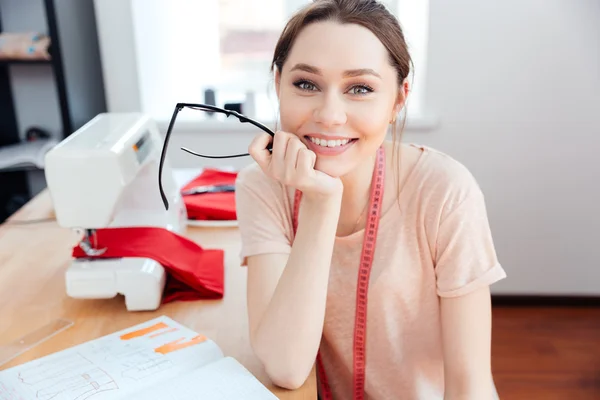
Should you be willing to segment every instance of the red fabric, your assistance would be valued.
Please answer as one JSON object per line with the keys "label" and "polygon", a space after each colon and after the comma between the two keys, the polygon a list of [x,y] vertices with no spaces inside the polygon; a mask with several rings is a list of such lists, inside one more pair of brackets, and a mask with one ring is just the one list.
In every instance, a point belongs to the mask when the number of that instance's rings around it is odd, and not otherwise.
{"label": "red fabric", "polygon": [[[167,278],[162,300],[163,304],[178,300],[183,301],[206,299],[219,299],[223,297],[224,289],[224,251],[219,249],[204,249],[192,241],[175,233],[162,228],[154,227],[126,227],[122,228],[110,228],[96,230],[96,236],[95,247],[108,249],[97,258],[143,257],[152,259],[160,263],[165,269]],[[74,246],[72,254],[74,258],[89,258],[79,246]]]}
{"label": "red fabric", "polygon": [[[184,201],[187,211],[188,219],[195,220],[236,220],[235,192],[224,192],[222,193],[211,193],[183,196]],[[234,184],[237,176],[237,172],[230,172],[207,168],[197,177],[183,187],[182,190],[187,190],[197,186],[230,184]]]}

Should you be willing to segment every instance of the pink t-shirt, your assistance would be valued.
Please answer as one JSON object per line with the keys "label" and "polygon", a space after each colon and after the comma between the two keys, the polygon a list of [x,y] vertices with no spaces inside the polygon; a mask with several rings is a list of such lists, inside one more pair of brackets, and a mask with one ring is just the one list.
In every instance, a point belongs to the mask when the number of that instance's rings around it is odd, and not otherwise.
{"label": "pink t-shirt", "polygon": [[[472,174],[461,164],[446,154],[427,147],[403,144],[405,151],[420,149],[414,160],[400,163],[402,173],[400,199],[382,211],[368,295],[365,391],[367,399],[444,399],[444,374],[439,297],[461,296],[506,277],[505,272],[497,260],[482,193]],[[352,399],[353,351],[353,336],[355,316],[356,283],[364,230],[360,230],[348,236],[336,237],[330,273],[323,338],[320,350],[334,399]],[[267,177],[257,165],[253,164],[240,171],[237,183],[236,198],[242,243],[241,258],[244,266],[248,256],[269,253],[289,253],[293,242],[292,218],[294,190]],[[394,178],[387,172],[386,180]]]}

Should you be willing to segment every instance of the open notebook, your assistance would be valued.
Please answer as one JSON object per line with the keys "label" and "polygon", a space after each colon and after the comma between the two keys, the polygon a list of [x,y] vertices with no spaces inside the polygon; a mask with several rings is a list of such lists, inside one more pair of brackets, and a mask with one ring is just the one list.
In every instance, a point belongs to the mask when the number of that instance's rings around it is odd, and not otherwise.
{"label": "open notebook", "polygon": [[277,398],[235,359],[224,356],[220,348],[211,340],[179,324],[168,317],[163,316],[144,323],[0,372],[0,400],[16,399],[23,400],[113,400],[117,399],[146,400],[185,400],[189,399],[224,400],[264,400]]}

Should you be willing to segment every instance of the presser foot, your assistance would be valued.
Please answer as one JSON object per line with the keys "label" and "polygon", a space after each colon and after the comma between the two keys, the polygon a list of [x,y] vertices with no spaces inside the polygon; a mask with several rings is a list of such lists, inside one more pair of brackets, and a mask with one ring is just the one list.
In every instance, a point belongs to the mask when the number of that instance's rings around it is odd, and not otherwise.
{"label": "presser foot", "polygon": [[76,259],[67,270],[65,277],[67,296],[78,299],[107,299],[112,298],[120,294],[124,296],[126,309],[130,311],[150,311],[158,309],[161,303],[163,291],[166,281],[166,275],[163,267],[157,261],[147,258],[126,257],[128,258],[94,259]]}

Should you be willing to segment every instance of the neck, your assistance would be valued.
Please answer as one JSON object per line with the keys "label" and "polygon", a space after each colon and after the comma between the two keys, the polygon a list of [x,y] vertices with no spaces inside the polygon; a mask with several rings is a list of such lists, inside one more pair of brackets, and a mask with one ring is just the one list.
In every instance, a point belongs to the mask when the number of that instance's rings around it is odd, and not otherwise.
{"label": "neck", "polygon": [[360,199],[368,198],[374,169],[375,167],[376,156],[374,155],[365,160],[349,173],[341,177],[344,188],[343,197],[343,202],[354,201],[360,202]]}
{"label": "neck", "polygon": [[338,234],[342,236],[351,233],[362,226],[362,222],[364,222],[363,213],[367,208],[370,196],[371,183],[376,160],[376,154],[366,159],[353,170],[347,174],[341,177],[344,188],[339,222],[338,227]]}

